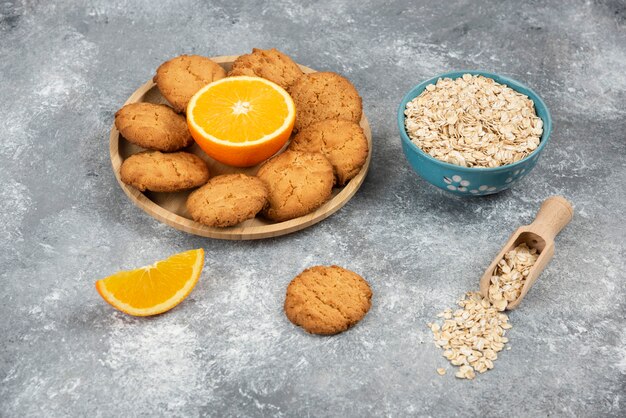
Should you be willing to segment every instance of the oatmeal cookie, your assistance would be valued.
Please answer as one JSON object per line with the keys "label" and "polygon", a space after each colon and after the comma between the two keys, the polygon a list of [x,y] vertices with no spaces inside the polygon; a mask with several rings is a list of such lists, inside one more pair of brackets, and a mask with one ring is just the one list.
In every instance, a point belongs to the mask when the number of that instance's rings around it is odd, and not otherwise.
{"label": "oatmeal cookie", "polygon": [[173,109],[166,105],[149,103],[131,103],[120,109],[115,115],[115,126],[123,137],[130,142],[143,148],[168,152],[176,151],[190,145],[193,140],[187,127],[187,123],[184,116],[177,114]]}
{"label": "oatmeal cookie", "polygon": [[315,72],[317,73],[306,74],[301,77],[290,87],[289,91],[296,106],[296,118],[294,130],[298,131],[313,123],[329,119],[340,119],[359,123],[362,113],[362,101],[357,91],[350,81],[336,73],[328,72]]}
{"label": "oatmeal cookie", "polygon": [[187,201],[187,209],[194,220],[207,226],[224,227],[235,225],[252,218],[267,204],[268,190],[264,182],[256,177],[240,174],[226,174],[213,177],[208,183],[191,193]]}
{"label": "oatmeal cookie", "polygon": [[209,58],[197,55],[181,55],[170,60],[160,65],[156,71],[156,75],[153,79],[162,94],[177,112],[184,113],[188,103],[193,95],[204,86],[212,82],[225,77],[227,72],[218,64],[214,62]]}
{"label": "oatmeal cookie", "polygon": [[338,185],[343,186],[351,179],[357,175],[365,163],[369,152],[368,142],[362,128],[356,123],[344,120],[325,120],[310,125],[297,133],[288,147],[292,150],[310,152],[319,152],[325,155],[333,166]]}
{"label": "oatmeal cookie", "polygon": [[274,48],[267,50],[253,48],[253,53],[242,55],[235,60],[231,70],[228,75],[231,76],[241,76],[241,75],[262,77],[273,82],[286,89],[288,89],[303,73],[298,66],[290,57]]}
{"label": "oatmeal cookie", "polygon": [[276,221],[283,221],[305,215],[313,211],[323,204],[331,195],[334,182],[333,168],[330,162],[321,153],[309,153],[297,151],[286,151],[272,158],[262,165],[256,175],[267,184],[269,191],[269,204],[262,213],[267,218]]}
{"label": "oatmeal cookie", "polygon": [[333,335],[344,331],[356,324],[366,315],[371,306],[372,292],[367,282],[362,277],[355,273],[338,266],[315,266],[305,270],[293,279],[288,286],[284,306],[285,313],[289,320],[296,325],[300,326],[310,333],[324,335]]}
{"label": "oatmeal cookie", "polygon": [[167,153],[162,153],[158,151],[146,151],[129,156],[122,164],[120,170],[121,181],[135,187],[141,191],[147,190],[157,192],[173,192],[197,187],[206,183],[209,178],[209,171],[205,162],[199,157],[193,154],[185,152]]}

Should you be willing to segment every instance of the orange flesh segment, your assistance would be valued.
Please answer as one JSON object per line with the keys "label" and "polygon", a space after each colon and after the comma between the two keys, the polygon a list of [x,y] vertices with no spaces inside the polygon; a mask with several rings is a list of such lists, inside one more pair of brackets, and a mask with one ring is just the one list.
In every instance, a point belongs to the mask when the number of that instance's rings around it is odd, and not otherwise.
{"label": "orange flesh segment", "polygon": [[177,254],[165,260],[160,261],[151,266],[147,266],[134,270],[120,272],[98,281],[96,285],[97,290],[106,301],[118,309],[129,314],[140,316],[152,315],[164,312],[174,307],[187,297],[195,285],[200,275],[204,260],[204,252],[201,248]]}
{"label": "orange flesh segment", "polygon": [[195,122],[211,135],[221,140],[233,142],[245,142],[257,140],[278,130],[283,124],[289,112],[287,105],[284,100],[276,90],[265,84],[250,80],[240,80],[235,91],[229,83],[223,83],[215,86],[199,97],[192,111]]}

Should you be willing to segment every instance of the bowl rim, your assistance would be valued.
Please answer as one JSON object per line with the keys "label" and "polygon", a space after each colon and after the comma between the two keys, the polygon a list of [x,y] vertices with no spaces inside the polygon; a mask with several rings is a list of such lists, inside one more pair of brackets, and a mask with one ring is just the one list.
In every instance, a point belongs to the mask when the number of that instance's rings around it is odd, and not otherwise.
{"label": "bowl rim", "polygon": [[[509,170],[527,162],[532,158],[540,153],[549,141],[550,134],[552,129],[552,120],[550,112],[546,104],[536,92],[522,83],[511,78],[494,73],[480,70],[458,70],[440,74],[423,81],[409,90],[403,97],[398,108],[397,117],[398,126],[402,141],[423,157],[443,167],[464,172],[472,172],[476,173],[483,172],[493,173]],[[406,131],[405,122],[406,117],[404,113],[407,103],[412,100],[424,91],[427,85],[435,83],[441,78],[447,78],[456,79],[461,77],[465,74],[481,75],[491,79],[529,97],[533,102],[535,109],[541,107],[545,112],[545,117],[541,117],[537,115],[543,122],[543,132],[541,136],[539,146],[527,156],[519,161],[501,166],[497,167],[468,167],[456,165],[439,160],[431,156],[411,141]]]}

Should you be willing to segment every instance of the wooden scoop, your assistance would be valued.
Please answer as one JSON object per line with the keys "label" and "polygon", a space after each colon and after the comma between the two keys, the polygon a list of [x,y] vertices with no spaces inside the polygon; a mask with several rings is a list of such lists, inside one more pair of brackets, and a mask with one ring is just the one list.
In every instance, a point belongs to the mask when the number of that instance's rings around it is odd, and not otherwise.
{"label": "wooden scoop", "polygon": [[554,252],[554,239],[559,233],[571,220],[573,216],[573,208],[570,202],[562,196],[553,196],[546,199],[542,204],[534,220],[530,225],[522,226],[513,233],[506,244],[486,270],[480,281],[480,292],[483,297],[488,297],[488,291],[493,273],[497,265],[504,257],[506,253],[524,242],[530,249],[535,248],[539,254],[535,263],[531,268],[526,278],[519,297],[508,304],[506,309],[515,309],[519,304],[553,256]]}

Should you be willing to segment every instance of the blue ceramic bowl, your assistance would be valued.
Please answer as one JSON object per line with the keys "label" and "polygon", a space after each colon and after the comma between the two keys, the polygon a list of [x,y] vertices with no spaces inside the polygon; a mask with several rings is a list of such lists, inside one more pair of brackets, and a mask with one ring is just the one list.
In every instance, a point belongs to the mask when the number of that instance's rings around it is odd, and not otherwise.
{"label": "blue ceramic bowl", "polygon": [[[439,75],[421,83],[409,91],[402,100],[398,109],[397,120],[405,156],[416,173],[433,185],[452,193],[464,196],[473,196],[493,194],[509,188],[528,174],[535,165],[542,151],[548,142],[552,126],[552,120],[548,109],[544,102],[533,90],[514,80],[495,74],[482,71],[456,71]],[[456,79],[467,73],[483,75],[509,87],[527,96],[534,102],[536,113],[543,122],[543,133],[541,137],[539,146],[527,157],[515,163],[494,168],[471,168],[458,166],[435,159],[423,151],[409,139],[405,126],[405,116],[404,112],[408,103],[424,91],[427,85],[436,83],[439,78],[447,78]]]}

